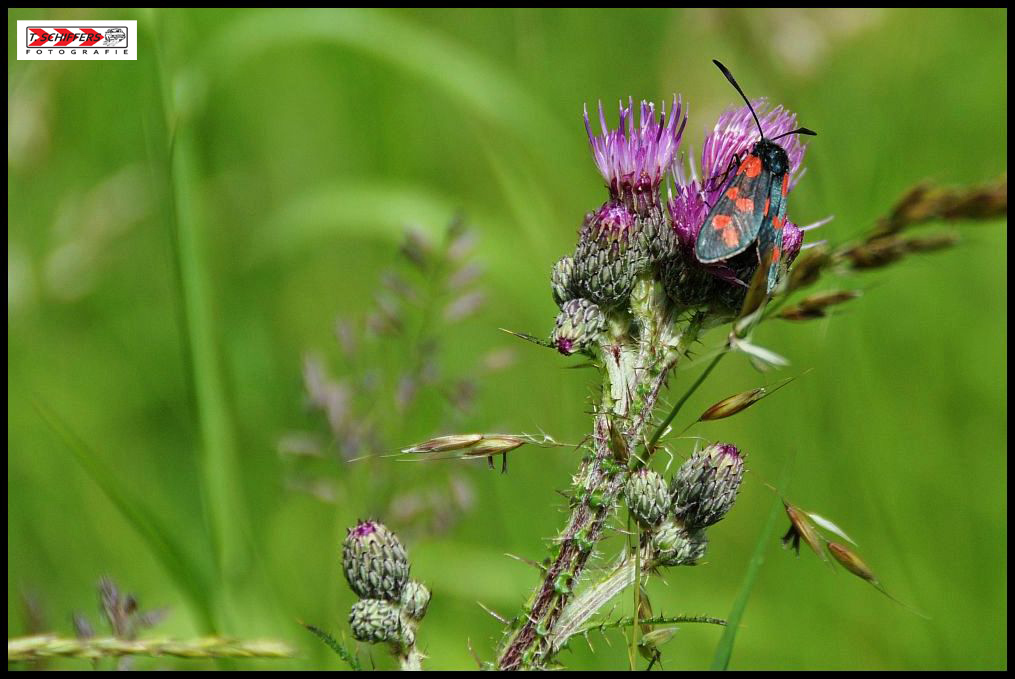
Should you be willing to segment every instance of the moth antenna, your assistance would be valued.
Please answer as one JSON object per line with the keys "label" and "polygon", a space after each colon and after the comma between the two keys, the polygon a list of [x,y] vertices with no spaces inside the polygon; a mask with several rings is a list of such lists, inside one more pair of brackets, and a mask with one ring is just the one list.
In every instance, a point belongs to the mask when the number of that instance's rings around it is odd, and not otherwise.
{"label": "moth antenna", "polygon": [[742,97],[747,105],[755,121],[761,135],[763,141],[765,136],[758,117],[755,112],[751,103],[731,73],[722,63],[713,58],[713,62],[719,69]]}
{"label": "moth antenna", "polygon": [[771,141],[774,141],[778,139],[789,135],[796,134],[802,134],[812,136],[817,136],[816,132],[804,127],[801,127],[796,129],[789,131],[772,138]]}

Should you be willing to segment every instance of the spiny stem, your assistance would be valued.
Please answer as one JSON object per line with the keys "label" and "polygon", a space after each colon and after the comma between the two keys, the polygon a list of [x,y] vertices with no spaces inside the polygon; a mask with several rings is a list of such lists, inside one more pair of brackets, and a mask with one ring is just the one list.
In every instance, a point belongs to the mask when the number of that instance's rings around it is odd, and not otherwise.
{"label": "spiny stem", "polygon": [[405,671],[422,671],[422,662],[423,656],[413,644],[398,655],[400,670]]}
{"label": "spiny stem", "polygon": [[[604,341],[601,353],[604,363],[603,403],[593,425],[593,456],[582,465],[574,479],[579,501],[557,541],[558,550],[544,574],[543,580],[524,609],[522,625],[508,637],[496,663],[503,670],[529,669],[541,666],[560,648],[555,640],[557,626],[571,598],[571,589],[580,579],[596,545],[601,539],[607,520],[615,510],[627,476],[624,471],[615,471],[614,452],[611,446],[611,429],[620,430],[626,450],[633,450],[641,441],[655,405],[669,374],[690,343],[695,342],[701,329],[701,323],[690,323],[685,331],[668,342],[670,347],[657,365],[638,365],[635,359],[640,355],[631,351],[631,340],[625,327],[618,327],[612,338]],[[637,400],[630,397],[640,393],[645,395]],[[559,584],[566,581],[567,587],[562,591]],[[632,563],[629,576],[635,576]],[[628,409],[633,405],[637,407],[633,413]]]}

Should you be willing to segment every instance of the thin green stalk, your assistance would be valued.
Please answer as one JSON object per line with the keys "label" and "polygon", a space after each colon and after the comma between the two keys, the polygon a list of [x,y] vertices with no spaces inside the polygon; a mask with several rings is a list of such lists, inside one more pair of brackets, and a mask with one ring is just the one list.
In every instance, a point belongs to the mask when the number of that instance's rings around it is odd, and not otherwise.
{"label": "thin green stalk", "polygon": [[207,226],[202,218],[196,148],[192,124],[172,105],[166,56],[158,37],[162,32],[156,22],[160,14],[152,12],[149,35],[155,53],[154,76],[157,80],[161,112],[169,138],[164,141],[169,151],[158,156],[166,165],[164,174],[168,182],[169,206],[166,213],[177,277],[177,291],[184,324],[185,354],[197,414],[200,437],[199,476],[210,539],[218,580],[209,597],[228,601],[233,576],[249,563],[244,522],[247,515],[241,496],[233,426],[226,394],[213,301],[213,287],[207,264]]}
{"label": "thin green stalk", "polygon": [[639,624],[638,620],[640,611],[641,577],[641,531],[639,526],[635,524],[634,542],[635,546],[634,556],[635,562],[634,603],[632,619],[631,637],[629,654],[630,658],[630,670],[635,671],[636,665]]}
{"label": "thin green stalk", "polygon": [[[738,628],[764,560],[765,552],[769,548],[778,518],[783,512],[783,503],[781,497],[778,493],[764,526],[758,537],[755,549],[748,564],[741,587],[727,620],[727,625],[717,645],[712,664],[710,669],[721,671],[728,669]],[[785,488],[790,475],[793,459],[792,455],[786,462],[780,476],[778,488]]]}
{"label": "thin green stalk", "polygon": [[663,434],[670,425],[675,417],[686,402],[690,397],[705,380],[723,357],[728,352],[724,349],[712,359],[710,363],[696,380],[675,404],[667,416],[656,430],[649,442],[647,447],[649,451],[653,450],[658,443]]}

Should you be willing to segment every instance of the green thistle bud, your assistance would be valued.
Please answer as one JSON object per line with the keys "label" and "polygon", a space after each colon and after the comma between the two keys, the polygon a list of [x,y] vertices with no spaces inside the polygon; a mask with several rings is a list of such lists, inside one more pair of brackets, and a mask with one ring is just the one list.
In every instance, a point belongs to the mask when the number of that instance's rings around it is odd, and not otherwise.
{"label": "green thistle bud", "polygon": [[430,591],[422,584],[416,581],[410,581],[405,587],[402,592],[401,599],[401,605],[402,609],[407,616],[413,620],[418,621],[422,620],[426,613],[431,597]]}
{"label": "green thistle bud", "polygon": [[665,517],[670,505],[670,496],[666,482],[661,475],[650,469],[641,469],[632,473],[629,477],[625,487],[625,496],[628,507],[634,517],[645,527],[651,527],[657,524]]}
{"label": "green thistle bud", "polygon": [[395,606],[385,601],[374,599],[362,599],[352,606],[349,617],[349,621],[353,636],[359,641],[369,643],[394,643],[408,646],[414,644],[414,633],[408,626],[404,624],[399,609]]}
{"label": "green thistle bud", "polygon": [[572,257],[566,256],[558,260],[554,266],[551,273],[551,288],[554,300],[558,307],[563,307],[564,303],[572,299],[576,296],[572,290],[572,283],[574,268],[574,261]]}
{"label": "green thistle bud", "polygon": [[703,556],[707,548],[708,540],[703,529],[689,530],[678,521],[667,519],[660,526],[651,539],[656,553],[656,558],[661,565],[668,566],[695,565]]}
{"label": "green thistle bud", "polygon": [[707,304],[715,294],[716,284],[716,278],[702,268],[688,265],[682,256],[675,256],[663,260],[659,266],[659,276],[668,297],[681,307],[695,307]]}
{"label": "green thistle bud", "polygon": [[653,238],[663,231],[661,215],[651,212],[644,216],[630,210],[623,203],[611,201],[587,216],[579,233],[579,241],[574,258],[574,269],[571,283],[574,291],[605,307],[620,306],[626,304],[637,276],[648,268],[656,256]]}
{"label": "green thistle bud", "polygon": [[343,544],[343,570],[351,589],[362,599],[380,599],[397,602],[408,579],[410,565],[406,550],[396,535],[378,521],[360,521],[349,532]]}
{"label": "green thistle bud", "polygon": [[592,302],[583,298],[566,301],[557,317],[554,329],[550,339],[552,345],[562,354],[569,355],[586,349],[591,346],[606,327],[606,320],[600,308]]}
{"label": "green thistle bud", "polygon": [[733,506],[744,472],[743,459],[739,451],[733,444],[716,444],[696,453],[681,466],[671,485],[674,516],[690,528],[703,528],[719,522]]}

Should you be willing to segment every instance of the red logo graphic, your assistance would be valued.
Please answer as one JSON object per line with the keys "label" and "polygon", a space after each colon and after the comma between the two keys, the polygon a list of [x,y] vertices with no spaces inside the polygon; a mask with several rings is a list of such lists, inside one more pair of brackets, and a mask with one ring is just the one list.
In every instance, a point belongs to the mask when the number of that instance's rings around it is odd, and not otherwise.
{"label": "red logo graphic", "polygon": [[84,27],[69,28],[65,27],[28,27],[28,47],[44,48],[89,47],[109,47],[122,48],[127,46],[127,39],[126,27],[111,27],[105,26],[100,28]]}

